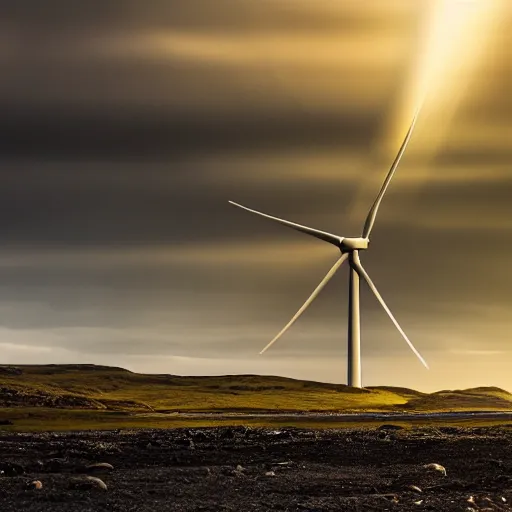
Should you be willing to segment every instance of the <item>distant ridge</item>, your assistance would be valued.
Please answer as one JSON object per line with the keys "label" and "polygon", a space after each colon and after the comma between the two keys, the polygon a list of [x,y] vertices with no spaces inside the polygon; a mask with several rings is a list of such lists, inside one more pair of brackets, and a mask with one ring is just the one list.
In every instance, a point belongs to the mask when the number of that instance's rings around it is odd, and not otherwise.
{"label": "distant ridge", "polygon": [[512,410],[512,394],[497,387],[478,387],[465,390],[445,390],[432,393],[425,393],[401,387],[377,386],[360,389],[340,384],[324,383],[275,376],[247,375],[203,376],[181,376],[162,374],[140,374],[118,367],[89,364],[11,365],[0,365],[0,408],[26,408],[37,407],[141,412],[148,411],[174,412],[183,411],[213,412],[232,411],[297,411],[339,412],[378,411],[406,411]]}
{"label": "distant ridge", "polygon": [[78,370],[83,371],[120,371],[130,373],[134,373],[129,370],[119,367],[113,367],[101,365],[89,364],[48,364],[44,365],[28,364],[18,364],[14,365],[0,365],[0,371],[4,368],[9,368],[28,369],[32,368],[37,369],[45,369],[43,368],[54,369],[64,372],[67,371],[74,371]]}

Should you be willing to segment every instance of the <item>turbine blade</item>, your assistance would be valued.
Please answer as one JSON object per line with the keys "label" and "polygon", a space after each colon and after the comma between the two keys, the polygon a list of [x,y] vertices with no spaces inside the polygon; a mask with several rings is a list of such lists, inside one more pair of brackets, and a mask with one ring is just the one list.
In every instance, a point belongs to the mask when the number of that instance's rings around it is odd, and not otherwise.
{"label": "turbine blade", "polygon": [[229,203],[237,207],[250,212],[269,219],[296,230],[332,244],[339,248],[343,239],[344,238],[325,232],[321,231],[305,226],[272,216],[263,213],[246,207],[230,200]]}
{"label": "turbine blade", "polygon": [[344,253],[336,262],[310,296],[293,317],[288,323],[272,340],[268,345],[266,345],[260,353],[260,355],[266,351],[289,329],[310,305],[333,276],[336,272],[346,260],[348,256],[348,253]]}
{"label": "turbine blade", "polygon": [[365,270],[360,262],[359,258],[354,253],[355,257],[353,260],[353,264],[354,264],[358,273],[363,277],[390,318],[411,349],[425,367],[428,369],[430,368],[425,360],[414,346],[405,333],[393,315],[375,286],[368,274]]}
{"label": "turbine blade", "polygon": [[380,205],[390,183],[412,136],[413,131],[419,114],[419,108],[415,113],[408,131],[396,157],[381,188],[379,193],[368,214],[364,227],[362,237],[364,238],[368,238],[373,228]]}

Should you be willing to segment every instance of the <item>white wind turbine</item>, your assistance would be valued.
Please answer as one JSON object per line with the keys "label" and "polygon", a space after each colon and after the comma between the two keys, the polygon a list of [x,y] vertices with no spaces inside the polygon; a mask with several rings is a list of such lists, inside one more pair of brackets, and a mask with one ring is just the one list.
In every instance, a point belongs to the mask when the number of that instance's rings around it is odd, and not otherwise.
{"label": "white wind turbine", "polygon": [[245,207],[237,203],[230,201],[228,203],[253,213],[272,220],[296,230],[307,234],[334,245],[340,249],[341,253],[340,257],[310,296],[288,323],[260,353],[261,355],[274,344],[295,322],[310,305],[346,260],[348,260],[350,267],[348,337],[348,359],[347,382],[350,387],[361,387],[360,314],[360,277],[364,279],[408,345],[424,366],[428,369],[427,363],[411,342],[393,315],[362,265],[359,256],[359,251],[368,249],[371,234],[379,207],[412,135],[418,113],[416,112],[405,138],[376,199],[368,213],[361,237],[349,238],[318,230],[265,214]]}

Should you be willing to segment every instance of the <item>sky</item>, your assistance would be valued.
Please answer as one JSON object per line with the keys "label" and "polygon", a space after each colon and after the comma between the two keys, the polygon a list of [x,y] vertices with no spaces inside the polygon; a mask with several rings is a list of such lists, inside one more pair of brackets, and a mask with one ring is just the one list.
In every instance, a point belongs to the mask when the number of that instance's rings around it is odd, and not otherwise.
{"label": "sky", "polygon": [[432,31],[432,0],[215,0],[92,1],[73,4],[62,0],[0,0],[0,212],[0,351],[2,363],[91,363],[121,366],[137,372],[194,375],[259,373],[345,383],[348,271],[343,267],[306,313],[274,347],[262,356],[257,354],[289,320],[339,256],[334,247],[231,207],[228,200],[343,236],[359,236],[366,215],[406,131],[415,99],[426,93],[416,131],[381,207],[371,241],[371,250],[361,255],[362,262],[407,334],[431,366],[425,371],[368,290],[362,286],[363,384],[405,386],[428,391],[495,384],[512,391],[512,273],[508,270],[512,255],[512,7],[507,0],[454,0],[462,9],[446,16],[441,31]]}

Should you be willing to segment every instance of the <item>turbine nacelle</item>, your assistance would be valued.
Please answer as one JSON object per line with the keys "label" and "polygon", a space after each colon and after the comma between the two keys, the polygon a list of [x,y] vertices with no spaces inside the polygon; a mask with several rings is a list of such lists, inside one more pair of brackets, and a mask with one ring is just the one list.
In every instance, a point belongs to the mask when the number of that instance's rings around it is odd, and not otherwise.
{"label": "turbine nacelle", "polygon": [[386,191],[410,140],[417,116],[416,112],[407,134],[397,155],[389,171],[378,195],[369,212],[364,225],[361,237],[346,238],[270,215],[251,209],[229,200],[232,205],[328,243],[335,246],[341,251],[341,255],[326,275],[306,301],[288,323],[260,353],[263,353],[285,334],[311,304],[346,260],[350,266],[349,321],[348,350],[348,366],[347,377],[349,386],[361,387],[360,323],[360,309],[359,278],[363,279],[367,284],[397,329],[416,356],[427,369],[427,363],[411,342],[393,315],[360,261],[359,256],[359,251],[368,249],[370,236],[381,203]]}
{"label": "turbine nacelle", "polygon": [[356,250],[364,250],[368,249],[369,243],[369,238],[342,238],[340,245],[340,249],[344,252],[350,252]]}

